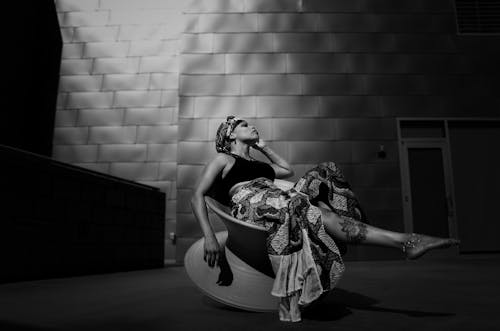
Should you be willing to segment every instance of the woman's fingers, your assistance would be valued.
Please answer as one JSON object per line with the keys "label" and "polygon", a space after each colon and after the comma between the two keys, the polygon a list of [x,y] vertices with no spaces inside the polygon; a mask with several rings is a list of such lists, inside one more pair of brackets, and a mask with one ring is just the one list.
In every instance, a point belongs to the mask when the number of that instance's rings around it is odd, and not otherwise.
{"label": "woman's fingers", "polygon": [[217,266],[218,266],[219,256],[219,252],[217,252],[215,256],[214,265]]}
{"label": "woman's fingers", "polygon": [[218,262],[220,251],[219,243],[218,243],[216,239],[215,240],[211,239],[207,239],[205,242],[204,249],[204,259],[211,268],[213,268]]}
{"label": "woman's fingers", "polygon": [[215,253],[214,252],[210,252],[209,265],[212,269],[214,263],[215,255]]}
{"label": "woman's fingers", "polygon": [[211,267],[217,266],[217,264],[219,253],[220,252],[217,251],[213,252],[213,259]]}
{"label": "woman's fingers", "polygon": [[221,252],[218,250],[213,251],[211,250],[204,250],[204,261],[211,267],[217,266],[219,261],[220,255]]}
{"label": "woman's fingers", "polygon": [[212,252],[209,252],[207,258],[207,264],[211,267],[212,256]]}
{"label": "woman's fingers", "polygon": [[219,259],[219,253],[218,251],[214,251],[210,252],[210,251],[204,254],[204,261],[207,262],[210,267],[214,267],[215,264],[216,266]]}

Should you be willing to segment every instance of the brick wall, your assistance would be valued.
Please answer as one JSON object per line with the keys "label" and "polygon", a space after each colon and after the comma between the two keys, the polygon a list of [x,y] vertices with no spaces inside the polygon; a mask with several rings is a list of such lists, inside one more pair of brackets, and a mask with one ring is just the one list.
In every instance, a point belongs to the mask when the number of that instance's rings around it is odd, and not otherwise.
{"label": "brick wall", "polygon": [[[367,212],[371,224],[397,231],[403,231],[402,201],[395,116],[498,116],[500,101],[494,94],[499,67],[494,58],[498,48],[498,37],[457,37],[452,0],[394,1],[359,0],[200,0],[191,2],[185,11],[185,26],[181,46],[180,93],[178,147],[177,259],[181,262],[185,251],[202,234],[188,203],[195,181],[206,163],[215,155],[214,136],[219,123],[229,114],[244,117],[257,126],[262,138],[291,163],[296,173],[293,182],[317,162],[334,161],[341,166]],[[389,249],[358,246],[350,254],[368,257],[401,256]],[[384,146],[388,157],[379,160],[376,155],[380,145]],[[223,228],[213,218],[216,231]],[[254,157],[265,160],[259,153],[253,153]]]}
{"label": "brick wall", "polygon": [[[59,22],[64,43],[63,48],[54,138],[53,157],[58,160],[157,187],[166,193],[166,233],[175,231],[178,113],[178,50],[179,38],[182,28],[182,1],[170,0],[56,0]],[[174,248],[171,241],[166,239],[165,259],[174,259]]]}
{"label": "brick wall", "polygon": [[[55,0],[64,41],[53,155],[58,160],[158,187],[167,194],[166,232],[178,232],[177,247],[167,238],[165,258],[181,261],[188,246],[202,234],[189,205],[192,189],[206,162],[215,155],[214,136],[218,125],[229,113],[244,117],[257,126],[262,137],[294,166],[296,180],[309,168],[322,161],[335,161],[342,167],[368,214],[371,224],[399,231],[403,231],[403,224],[395,116],[498,116],[500,101],[494,94],[498,84],[498,37],[457,36],[452,0],[396,1],[359,0],[197,0],[185,2],[172,0]],[[382,144],[388,157],[381,160],[375,155]],[[390,252],[369,247],[369,251],[378,256]],[[217,231],[224,227],[210,214]],[[255,157],[266,161],[259,153]],[[350,252],[361,252],[364,247]]]}

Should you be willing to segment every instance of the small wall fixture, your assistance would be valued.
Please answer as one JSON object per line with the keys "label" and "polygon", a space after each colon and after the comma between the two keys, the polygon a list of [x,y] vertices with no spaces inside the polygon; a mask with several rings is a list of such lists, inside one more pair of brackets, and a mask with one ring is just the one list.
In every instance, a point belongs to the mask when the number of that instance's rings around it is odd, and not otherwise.
{"label": "small wall fixture", "polygon": [[384,149],[384,145],[379,145],[379,151],[377,152],[377,156],[378,158],[382,158],[382,159],[386,158],[386,153]]}
{"label": "small wall fixture", "polygon": [[175,232],[170,232],[169,234],[169,238],[171,241],[174,246],[176,243],[176,241],[177,237]]}

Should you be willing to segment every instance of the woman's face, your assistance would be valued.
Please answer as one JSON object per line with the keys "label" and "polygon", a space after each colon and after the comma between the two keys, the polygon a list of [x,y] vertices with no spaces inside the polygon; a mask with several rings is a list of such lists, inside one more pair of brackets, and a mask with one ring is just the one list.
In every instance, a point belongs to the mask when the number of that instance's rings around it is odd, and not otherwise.
{"label": "woman's face", "polygon": [[233,131],[235,138],[244,141],[249,141],[253,142],[259,140],[259,135],[257,129],[252,125],[248,125],[248,123],[244,120],[238,124]]}

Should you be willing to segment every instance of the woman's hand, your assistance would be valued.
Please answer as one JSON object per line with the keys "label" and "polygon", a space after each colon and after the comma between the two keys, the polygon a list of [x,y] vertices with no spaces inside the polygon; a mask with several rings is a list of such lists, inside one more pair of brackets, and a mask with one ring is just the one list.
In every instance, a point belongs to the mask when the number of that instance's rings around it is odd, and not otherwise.
{"label": "woman's hand", "polygon": [[263,139],[259,138],[258,142],[257,140],[253,145],[250,146],[252,147],[258,150],[259,150],[263,149],[266,145],[266,143]]}
{"label": "woman's hand", "polygon": [[220,246],[216,238],[214,237],[208,237],[210,238],[205,238],[204,245],[204,261],[208,263],[208,265],[212,268],[218,265],[219,258],[221,253],[220,250]]}

